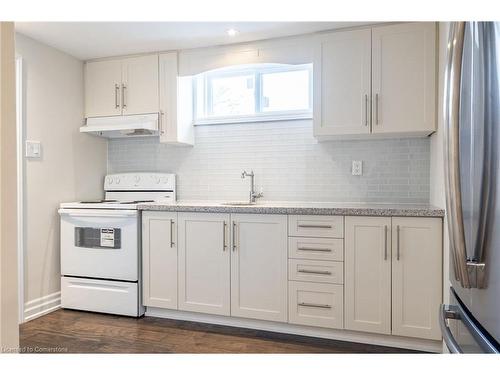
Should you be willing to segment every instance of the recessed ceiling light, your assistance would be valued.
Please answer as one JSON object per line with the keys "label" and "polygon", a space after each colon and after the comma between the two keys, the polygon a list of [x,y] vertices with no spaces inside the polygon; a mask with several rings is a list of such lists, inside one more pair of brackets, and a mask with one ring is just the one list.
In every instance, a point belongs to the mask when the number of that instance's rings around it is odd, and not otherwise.
{"label": "recessed ceiling light", "polygon": [[239,31],[233,28],[231,28],[226,31],[226,32],[228,36],[233,37],[239,34]]}

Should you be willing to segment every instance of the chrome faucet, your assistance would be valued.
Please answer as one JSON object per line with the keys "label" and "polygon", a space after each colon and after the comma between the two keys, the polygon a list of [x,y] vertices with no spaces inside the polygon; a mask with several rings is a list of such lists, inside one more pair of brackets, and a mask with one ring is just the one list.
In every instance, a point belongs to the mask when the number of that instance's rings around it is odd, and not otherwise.
{"label": "chrome faucet", "polygon": [[254,178],[254,174],[253,169],[249,174],[245,171],[242,172],[241,177],[243,180],[246,176],[251,178],[250,183],[249,202],[250,203],[255,203],[257,198],[259,198],[263,197],[263,193],[256,193],[255,191]]}

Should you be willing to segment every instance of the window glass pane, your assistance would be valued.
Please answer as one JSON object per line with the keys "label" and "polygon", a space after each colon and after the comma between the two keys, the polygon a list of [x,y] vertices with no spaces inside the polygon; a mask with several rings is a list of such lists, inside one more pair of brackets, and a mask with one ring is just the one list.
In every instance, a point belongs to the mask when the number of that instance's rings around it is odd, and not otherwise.
{"label": "window glass pane", "polygon": [[215,77],[210,80],[211,86],[211,116],[249,115],[255,113],[255,102],[254,91],[255,83],[253,74],[242,74],[242,75],[222,77]]}
{"label": "window glass pane", "polygon": [[296,71],[280,72],[266,73],[262,74],[262,112],[284,111],[305,110],[309,109],[309,70],[298,70]]}

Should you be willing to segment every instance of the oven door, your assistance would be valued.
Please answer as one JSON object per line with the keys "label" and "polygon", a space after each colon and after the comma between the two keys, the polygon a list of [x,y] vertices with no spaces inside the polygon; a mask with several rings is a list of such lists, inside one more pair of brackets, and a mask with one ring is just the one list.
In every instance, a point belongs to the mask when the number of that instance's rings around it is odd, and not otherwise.
{"label": "oven door", "polygon": [[61,275],[70,276],[115,280],[138,281],[139,263],[138,211],[134,210],[79,209],[60,209],[61,225]]}

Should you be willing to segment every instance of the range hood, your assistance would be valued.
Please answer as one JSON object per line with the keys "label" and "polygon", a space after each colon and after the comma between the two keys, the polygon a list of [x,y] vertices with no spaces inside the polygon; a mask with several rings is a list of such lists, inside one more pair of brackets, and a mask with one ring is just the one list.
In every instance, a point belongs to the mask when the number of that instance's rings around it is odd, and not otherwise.
{"label": "range hood", "polygon": [[158,119],[158,113],[154,114],[118,116],[87,118],[86,125],[80,127],[80,132],[85,133],[89,133],[97,136],[109,138],[126,138],[135,137],[158,136],[159,132]]}

